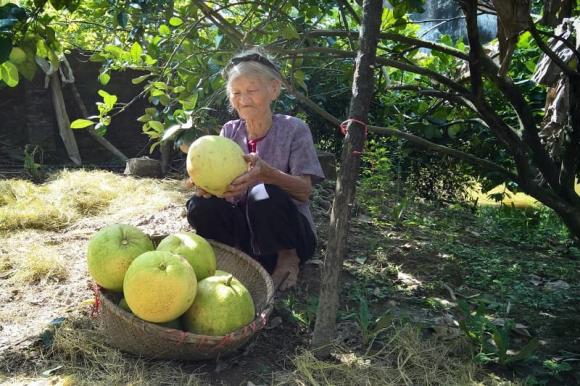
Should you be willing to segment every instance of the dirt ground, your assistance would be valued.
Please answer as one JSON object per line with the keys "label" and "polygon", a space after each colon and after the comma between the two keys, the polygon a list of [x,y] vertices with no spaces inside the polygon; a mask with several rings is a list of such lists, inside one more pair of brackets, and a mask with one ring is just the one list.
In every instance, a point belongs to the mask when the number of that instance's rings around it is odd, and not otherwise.
{"label": "dirt ground", "polygon": [[[94,295],[87,269],[85,254],[88,241],[94,232],[109,223],[110,219],[97,216],[83,219],[60,231],[19,233],[18,237],[27,240],[29,245],[49,245],[66,259],[68,276],[62,280],[42,280],[32,285],[18,285],[9,279],[15,274],[14,270],[3,271],[0,278],[0,384],[76,384],[64,382],[62,377],[70,372],[74,362],[67,357],[50,357],[52,331],[70,320],[82,327],[84,332],[99,332],[99,313],[94,314]],[[439,336],[448,341],[459,337],[455,316],[445,307],[425,307],[425,299],[429,296],[439,298],[442,305],[454,300],[446,288],[429,287],[431,283],[443,280],[455,289],[461,285],[462,273],[456,264],[445,262],[446,257],[428,246],[432,235],[418,226],[412,234],[396,226],[377,227],[368,214],[355,208],[349,235],[348,249],[342,278],[341,309],[344,315],[352,314],[360,309],[353,294],[362,287],[369,291],[368,296],[380,300],[369,305],[373,313],[389,309],[395,317],[412,321],[414,325],[423,326],[426,334]],[[255,385],[280,384],[280,374],[291,377],[296,369],[293,358],[308,347],[315,315],[311,300],[318,295],[322,260],[326,245],[325,241],[334,189],[332,183],[316,186],[312,200],[313,213],[319,237],[317,252],[313,259],[302,268],[298,286],[287,292],[277,294],[274,310],[266,328],[258,333],[244,348],[229,358],[188,363],[141,360],[125,353],[122,357],[140,366],[173,368],[181,374],[195,374],[197,383],[217,385]],[[185,217],[185,209],[181,203],[172,203],[161,210],[134,217],[130,223],[150,234],[166,234],[190,229]],[[341,317],[337,325],[337,342],[354,351],[364,351],[360,324],[352,317]],[[475,229],[467,228],[463,234],[466,242],[485,243]],[[189,383],[178,377],[179,381],[158,382],[162,384]],[[566,338],[570,348],[576,347],[579,342]],[[146,378],[133,384],[151,384]],[[524,342],[528,337],[517,337]],[[434,213],[425,213],[426,219]]]}
{"label": "dirt ground", "polygon": [[[98,331],[99,313],[95,314],[93,285],[88,274],[85,255],[87,244],[94,232],[107,224],[107,220],[97,216],[84,219],[61,231],[23,233],[18,237],[27,238],[31,246],[44,244],[54,247],[67,261],[68,277],[64,280],[41,281],[32,285],[19,285],[7,279],[16,273],[10,270],[2,274],[0,281],[0,373],[11,375],[15,378],[41,373],[47,369],[38,368],[35,364],[43,359],[43,335],[53,327],[61,324],[63,319],[86,320]],[[292,316],[284,313],[284,308],[276,307],[270,318],[269,325],[236,355],[226,359],[182,364],[183,370],[199,374],[213,384],[268,384],[271,373],[288,367],[286,363],[294,352],[300,347],[306,347],[310,338],[307,331],[291,321]],[[167,234],[191,229],[186,219],[184,205],[172,204],[157,212],[136,217],[131,223],[149,234]],[[319,252],[310,263],[304,266],[301,272],[299,286],[283,295],[304,298],[317,294],[320,274],[320,247]],[[318,224],[327,222],[328,210],[317,207],[315,214]],[[328,199],[333,192],[331,187],[326,187],[320,194]],[[0,376],[0,382],[11,383],[11,376],[4,379]],[[60,374],[56,371],[51,376]],[[282,301],[278,295],[277,302]]]}

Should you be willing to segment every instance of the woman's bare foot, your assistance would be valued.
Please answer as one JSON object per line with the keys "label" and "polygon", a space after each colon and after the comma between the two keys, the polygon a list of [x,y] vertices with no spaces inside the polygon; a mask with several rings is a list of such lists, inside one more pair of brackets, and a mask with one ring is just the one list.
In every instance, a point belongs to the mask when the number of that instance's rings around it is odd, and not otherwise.
{"label": "woman's bare foot", "polygon": [[282,291],[286,290],[296,285],[298,278],[300,260],[294,248],[289,250],[282,250],[278,251],[278,258],[276,266],[272,274],[272,278],[274,282],[274,287]]}

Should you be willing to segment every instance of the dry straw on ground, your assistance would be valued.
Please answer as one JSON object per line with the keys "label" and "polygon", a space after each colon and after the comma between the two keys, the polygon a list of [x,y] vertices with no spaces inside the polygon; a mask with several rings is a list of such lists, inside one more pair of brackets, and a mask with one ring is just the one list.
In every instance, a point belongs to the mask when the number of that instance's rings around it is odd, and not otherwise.
{"label": "dry straw on ground", "polygon": [[[52,341],[49,347],[42,350],[42,358],[35,361],[34,370],[27,369],[24,374],[13,373],[6,384],[37,384],[67,384],[80,386],[105,385],[200,385],[200,374],[193,370],[186,373],[178,362],[152,361],[146,359],[127,356],[117,350],[110,347],[105,343],[106,339],[99,332],[93,328],[90,319],[82,319],[68,320],[59,327],[52,329],[48,335]],[[22,366],[22,363],[12,363],[16,367]]]}
{"label": "dry straw on ground", "polygon": [[383,346],[374,353],[358,354],[338,346],[333,354],[335,361],[325,361],[317,359],[311,351],[304,350],[292,359],[296,369],[292,374],[281,377],[280,384],[310,385],[387,385],[476,385],[476,368],[467,356],[457,355],[457,347],[452,347],[447,344],[423,337],[420,330],[410,325],[392,326],[384,332]]}
{"label": "dry straw on ground", "polygon": [[54,175],[45,183],[38,185],[22,180],[0,180],[0,232],[24,229],[58,230],[88,216],[110,214],[113,218],[122,219],[130,218],[132,214],[158,210],[182,198],[178,183],[149,179],[137,179],[103,171],[69,171],[65,170]]}

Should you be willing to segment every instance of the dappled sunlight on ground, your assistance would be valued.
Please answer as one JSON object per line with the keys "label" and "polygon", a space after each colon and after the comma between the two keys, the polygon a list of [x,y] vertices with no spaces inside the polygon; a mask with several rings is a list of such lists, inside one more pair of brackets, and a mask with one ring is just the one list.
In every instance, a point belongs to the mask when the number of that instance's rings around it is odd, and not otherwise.
{"label": "dappled sunlight on ground", "polygon": [[[470,201],[475,202],[477,199],[477,204],[480,206],[497,206],[502,205],[519,208],[536,207],[542,205],[536,199],[524,193],[520,192],[515,193],[508,188],[507,188],[505,184],[500,184],[486,192],[482,192],[480,184],[477,184],[468,192]],[[576,194],[580,194],[580,185],[578,182],[575,187]],[[499,200],[502,197],[503,195],[503,199]]]}

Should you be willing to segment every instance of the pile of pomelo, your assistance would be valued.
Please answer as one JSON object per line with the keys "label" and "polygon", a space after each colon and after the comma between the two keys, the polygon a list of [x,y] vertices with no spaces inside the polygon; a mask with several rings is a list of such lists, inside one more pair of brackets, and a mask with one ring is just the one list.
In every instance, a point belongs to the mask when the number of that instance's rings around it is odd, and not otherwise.
{"label": "pile of pomelo", "polygon": [[105,227],[95,233],[89,242],[87,254],[89,273],[99,286],[108,290],[124,294],[119,306],[145,321],[198,334],[220,336],[225,335],[248,324],[254,319],[255,309],[251,295],[241,282],[231,274],[216,269],[216,258],[211,244],[201,236],[190,232],[181,232],[167,236],[155,247],[148,235],[135,226],[121,224],[114,224]]}

